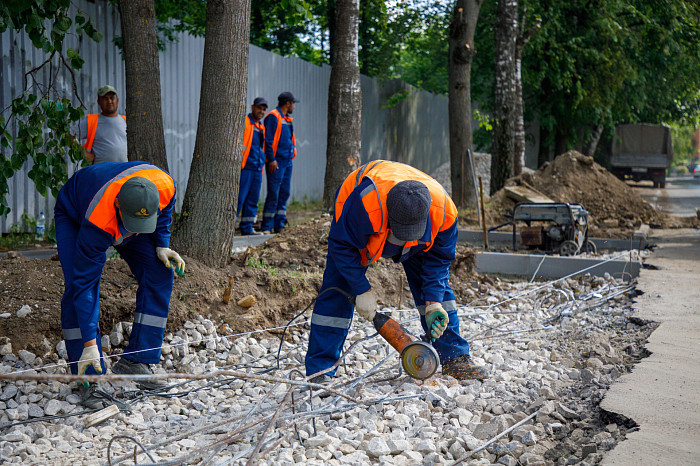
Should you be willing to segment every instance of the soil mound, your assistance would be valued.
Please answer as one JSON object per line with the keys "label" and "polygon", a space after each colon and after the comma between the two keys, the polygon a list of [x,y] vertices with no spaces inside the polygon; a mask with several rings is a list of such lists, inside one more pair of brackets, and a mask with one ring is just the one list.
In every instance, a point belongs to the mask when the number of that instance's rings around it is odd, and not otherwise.
{"label": "soil mound", "polygon": [[[506,186],[524,186],[542,193],[554,201],[581,204],[589,211],[591,225],[593,229],[619,230],[621,234],[626,235],[635,228],[644,223],[656,228],[672,227],[676,224],[667,214],[657,211],[630,187],[592,159],[576,151],[569,151],[544,164],[541,168],[534,172],[524,173],[507,181]],[[508,197],[503,188],[492,196],[493,205],[510,213],[516,202]]]}
{"label": "soil mound", "polygon": [[[175,278],[166,331],[175,332],[188,320],[195,320],[198,315],[204,316],[223,328],[218,332],[222,335],[268,329],[270,333],[280,333],[289,320],[312,303],[321,286],[326,257],[330,217],[322,216],[287,229],[261,245],[233,255],[228,267],[212,268],[186,256],[186,276]],[[28,349],[42,357],[54,351],[55,345],[61,340],[60,305],[64,287],[63,275],[57,256],[53,259],[31,259],[18,255],[0,258],[0,336],[9,338],[13,351]],[[111,333],[118,322],[132,322],[135,307],[137,283],[126,263],[116,255],[108,260],[103,270],[100,288],[100,327],[103,335]],[[388,307],[412,308],[412,299],[401,265],[382,259],[368,269],[368,279],[377,292],[380,303]],[[457,258],[452,264],[451,281],[459,303],[465,303],[487,293],[486,283],[491,289],[509,285],[474,274],[475,252],[468,248],[458,245]],[[236,303],[251,294],[257,301],[249,308]],[[223,303],[223,295],[231,282],[231,297],[228,303]],[[16,313],[24,306],[30,306],[30,313],[20,318]],[[305,316],[310,316],[310,307]]]}

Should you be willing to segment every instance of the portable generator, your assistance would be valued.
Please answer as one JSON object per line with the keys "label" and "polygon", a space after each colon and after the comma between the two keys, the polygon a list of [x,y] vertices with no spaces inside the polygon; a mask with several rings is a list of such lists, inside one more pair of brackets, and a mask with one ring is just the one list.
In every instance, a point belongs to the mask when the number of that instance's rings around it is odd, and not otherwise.
{"label": "portable generator", "polygon": [[520,230],[520,245],[529,249],[539,249],[549,253],[558,253],[563,256],[571,256],[582,253],[596,253],[596,245],[588,239],[588,232],[589,220],[588,211],[580,204],[558,203],[539,203],[521,202],[514,207],[511,215],[512,221],[500,225],[489,230],[493,231],[507,225],[513,225],[513,246],[516,250],[516,222],[521,221],[527,225]]}

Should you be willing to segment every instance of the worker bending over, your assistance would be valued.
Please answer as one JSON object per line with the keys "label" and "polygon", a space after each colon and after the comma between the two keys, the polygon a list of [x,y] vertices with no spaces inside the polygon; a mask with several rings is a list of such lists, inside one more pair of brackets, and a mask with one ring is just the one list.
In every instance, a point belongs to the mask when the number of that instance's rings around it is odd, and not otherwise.
{"label": "worker bending over", "polygon": [[[102,356],[100,330],[98,324],[100,314],[99,297],[100,277],[106,261],[106,252],[112,245],[128,264],[138,283],[134,321],[128,345],[123,356],[111,369],[118,374],[153,374],[152,369],[147,365],[159,363],[173,283],[173,272],[170,261],[174,261],[180,274],[184,272],[185,263],[177,253],[169,248],[172,211],[175,201],[175,185],[170,175],[157,167],[144,162],[113,163],[106,162],[81,169],[74,174],[62,188],[57,198],[55,210],[56,234],[59,258],[64,275],[65,289],[61,303],[61,324],[72,374],[103,374],[106,368]],[[95,393],[96,383],[89,386],[78,384],[84,405],[91,408],[102,407],[102,399]],[[164,385],[159,382],[139,382],[143,389],[156,389]]]}
{"label": "worker bending over", "polygon": [[[485,379],[486,370],[471,363],[468,342],[460,336],[454,293],[449,284],[449,266],[454,259],[457,236],[457,209],[441,185],[432,178],[411,166],[396,162],[379,160],[368,163],[349,175],[337,191],[335,211],[330,230],[327,262],[320,293],[313,310],[309,346],[305,361],[307,377],[334,366],[338,360],[352,320],[354,305],[341,293],[328,288],[337,287],[356,297],[355,307],[361,316],[371,322],[376,314],[377,298],[366,277],[367,267],[383,256],[403,265],[423,329],[430,334],[441,361],[443,374],[460,379]],[[325,375],[313,377],[315,382],[325,382],[336,373],[333,369]]]}

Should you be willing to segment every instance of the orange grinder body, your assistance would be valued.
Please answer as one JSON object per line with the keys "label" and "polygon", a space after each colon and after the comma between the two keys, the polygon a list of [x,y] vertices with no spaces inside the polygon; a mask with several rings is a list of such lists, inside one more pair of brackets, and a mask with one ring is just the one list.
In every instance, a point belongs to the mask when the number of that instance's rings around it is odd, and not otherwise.
{"label": "orange grinder body", "polygon": [[436,351],[431,344],[420,340],[403,329],[399,323],[385,314],[381,313],[377,313],[373,321],[374,326],[378,333],[393,347],[400,353],[402,365],[405,371],[412,377],[421,380],[426,379],[434,374],[439,365],[439,357]]}

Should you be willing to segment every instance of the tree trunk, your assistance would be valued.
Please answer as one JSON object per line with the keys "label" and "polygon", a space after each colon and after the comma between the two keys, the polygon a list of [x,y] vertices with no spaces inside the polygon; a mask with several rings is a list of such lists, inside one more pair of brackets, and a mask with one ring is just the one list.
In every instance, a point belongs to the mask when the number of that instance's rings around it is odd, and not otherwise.
{"label": "tree trunk", "polygon": [[526,147],[523,108],[522,81],[522,54],[525,46],[534,33],[541,27],[541,21],[538,17],[534,25],[529,31],[525,31],[525,23],[527,19],[525,7],[523,9],[520,19],[518,35],[516,40],[515,49],[516,83],[515,118],[515,132],[514,149],[513,172],[515,176],[520,175],[525,164],[525,145]]}
{"label": "tree trunk", "polygon": [[541,124],[540,126],[539,137],[538,165],[539,169],[543,165],[550,160],[550,150],[551,146],[549,140],[550,134],[546,127]]}
{"label": "tree trunk", "polygon": [[165,148],[164,133],[161,105],[161,94],[154,0],[120,0],[119,4],[126,78],[126,101],[128,160],[144,160],[168,171],[168,165]]}
{"label": "tree trunk", "polygon": [[522,51],[524,47],[524,42],[523,44],[519,37],[516,43],[515,55],[516,77],[516,92],[514,113],[515,117],[513,161],[513,172],[514,176],[520,175],[525,164],[525,135],[523,110],[521,65],[522,63]]}
{"label": "tree trunk", "polygon": [[567,129],[560,125],[556,131],[555,142],[555,149],[554,158],[568,151],[568,133]]}
{"label": "tree trunk", "polygon": [[474,35],[478,19],[479,10],[483,0],[456,0],[453,13],[453,19],[449,27],[448,98],[449,131],[450,143],[450,160],[452,191],[452,197],[458,208],[473,208],[477,205],[475,192],[474,179],[471,162],[467,151],[473,149],[472,128],[472,115],[470,81],[471,64],[475,53],[474,42]]}
{"label": "tree trunk", "polygon": [[336,0],[327,0],[328,29],[329,35],[329,51],[328,55],[329,63],[333,63],[333,47],[334,39],[336,31]]}
{"label": "tree trunk", "polygon": [[236,205],[240,176],[241,151],[247,90],[248,51],[250,0],[207,0],[206,27],[199,112],[197,133],[187,189],[181,214],[173,240],[174,248],[210,266],[226,266],[232,249]]}
{"label": "tree trunk", "polygon": [[495,193],[505,185],[505,181],[512,176],[515,145],[516,70],[515,57],[515,48],[517,33],[517,18],[518,4],[517,0],[498,0],[497,12],[498,18],[494,29],[495,49],[494,127],[492,142],[491,193]]}
{"label": "tree trunk", "polygon": [[335,201],[335,193],[349,173],[359,167],[361,156],[361,118],[362,100],[358,54],[359,0],[336,0],[335,30],[331,47],[332,60],[328,99],[328,117],[326,171],[325,170],[323,205],[325,211],[332,211]]}
{"label": "tree trunk", "polygon": [[597,124],[599,125],[594,126],[588,144],[584,148],[584,154],[590,157],[594,157],[597,147],[599,141],[602,134],[604,128],[603,125]]}

